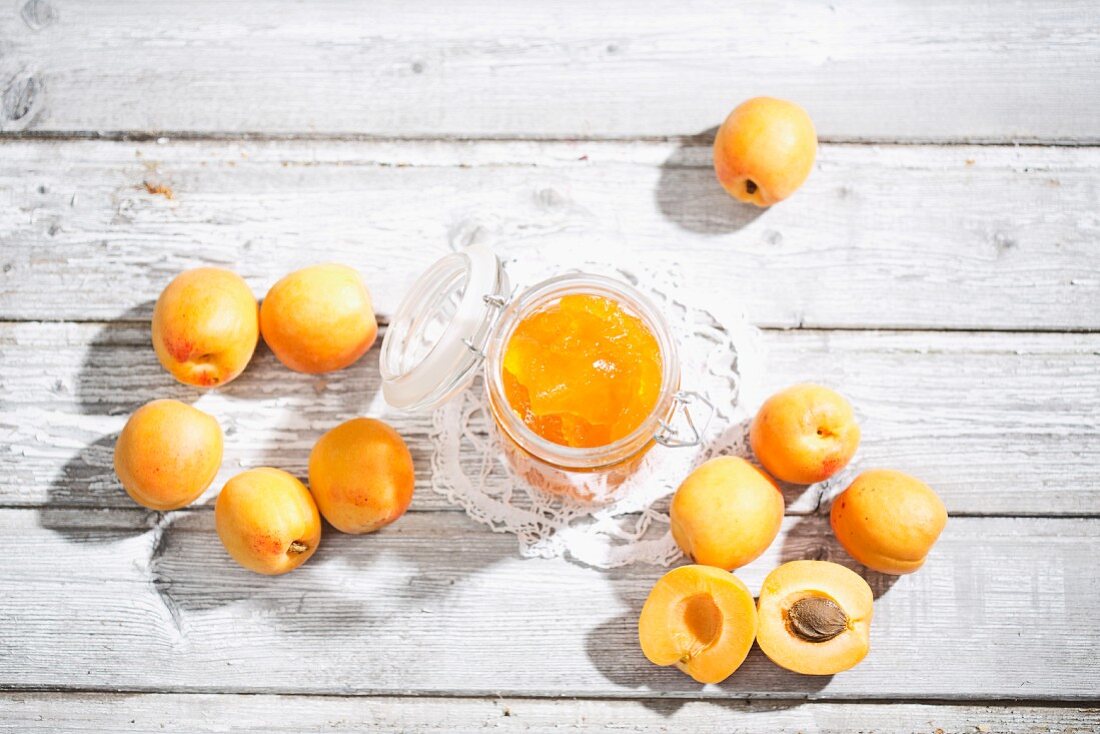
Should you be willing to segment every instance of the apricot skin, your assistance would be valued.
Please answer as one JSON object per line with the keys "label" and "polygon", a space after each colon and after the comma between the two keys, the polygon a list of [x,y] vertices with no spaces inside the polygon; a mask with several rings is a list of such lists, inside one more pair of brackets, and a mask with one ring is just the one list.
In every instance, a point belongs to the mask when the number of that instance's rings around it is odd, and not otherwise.
{"label": "apricot skin", "polygon": [[[864,659],[870,648],[870,627],[873,614],[873,593],[866,581],[848,568],[828,561],[798,560],[780,565],[766,577],[761,588],[758,604],[759,621],[757,642],[767,657],[780,666],[797,673],[811,675],[831,675],[851,668]],[[802,599],[820,597],[835,603],[847,617],[844,630],[829,640],[813,641],[801,638],[794,629],[788,615],[792,607]]]}
{"label": "apricot skin", "polygon": [[246,569],[265,575],[279,575],[293,570],[309,559],[316,550],[321,538],[321,519],[312,495],[300,481],[285,471],[265,467],[245,471],[229,480],[220,493],[215,504],[215,518],[217,533],[230,556]]}
{"label": "apricot skin", "polygon": [[135,502],[150,509],[161,511],[174,510],[188,505],[201,495],[213,480],[220,467],[223,454],[223,436],[219,425],[213,417],[193,407],[177,401],[164,399],[147,403],[132,414],[119,436],[114,450],[114,468],[124,489]]}
{"label": "apricot skin", "polygon": [[352,268],[337,264],[321,264],[294,271],[277,282],[266,295],[260,308],[260,325],[264,340],[283,364],[296,371],[315,374],[342,369],[352,364],[368,351],[376,339],[378,329],[369,294],[358,272]]}
{"label": "apricot skin", "polygon": [[186,271],[178,275],[161,293],[155,305],[152,321],[152,340],[158,360],[179,382],[200,387],[212,387],[230,382],[244,370],[251,358],[259,338],[258,306],[254,296],[244,280],[236,274],[222,269],[205,267]]}
{"label": "apricot skin", "polygon": [[756,458],[771,475],[783,481],[799,484],[810,484],[826,480],[845,467],[856,453],[860,439],[860,430],[851,406],[843,396],[829,388],[812,384],[799,384],[785,389],[769,397],[756,414],[750,428],[750,443]]}
{"label": "apricot skin", "polygon": [[395,521],[405,513],[412,499],[414,488],[414,468],[411,455],[402,437],[386,423],[370,418],[356,418],[343,423],[324,434],[313,447],[309,463],[310,486],[321,513],[330,524],[343,532],[357,534],[373,532]]}
{"label": "apricot skin", "polygon": [[723,456],[709,460],[694,470],[677,489],[670,507],[671,532],[681,550],[697,563],[717,567],[729,571],[746,565],[761,555],[774,540],[780,529],[784,513],[784,498],[775,483],[762,471],[740,457]]}
{"label": "apricot skin", "polygon": [[643,652],[649,661],[658,666],[674,665],[699,683],[719,683],[731,675],[745,660],[757,633],[757,613],[752,594],[744,584],[732,574],[709,566],[689,565],[670,570],[654,585],[643,607],[638,623],[639,639]]}
{"label": "apricot skin", "polygon": [[920,568],[946,524],[947,512],[943,503],[933,490],[915,478],[897,471],[877,469],[863,472],[834,500],[830,517],[832,527],[839,541],[853,558],[869,568],[886,574],[901,575],[911,573]]}
{"label": "apricot skin", "polygon": [[794,103],[769,97],[758,97],[745,101],[733,110],[720,127],[716,136],[713,153],[716,177],[729,194],[740,201],[762,207],[768,207],[788,197],[802,185],[812,169],[817,149],[817,136],[812,121],[804,109]]}

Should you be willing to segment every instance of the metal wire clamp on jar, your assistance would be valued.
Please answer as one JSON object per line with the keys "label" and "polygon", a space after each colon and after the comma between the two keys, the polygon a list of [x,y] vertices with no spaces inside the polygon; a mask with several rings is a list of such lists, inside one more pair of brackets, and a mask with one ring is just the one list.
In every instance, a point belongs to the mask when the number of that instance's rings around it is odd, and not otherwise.
{"label": "metal wire clamp on jar", "polygon": [[[656,443],[673,449],[697,446],[714,409],[704,396],[680,389],[680,364],[669,324],[648,298],[626,283],[599,275],[572,271],[543,281],[513,296],[505,268],[492,251],[481,245],[474,245],[440,259],[418,279],[395,313],[383,340],[380,361],[383,395],[390,405],[410,412],[436,408],[469,386],[482,369],[489,407],[512,467],[536,487],[586,500],[601,499],[591,489],[595,480],[610,491],[633,472]],[[566,296],[577,294],[603,296],[642,321],[656,339],[661,359],[661,384],[654,408],[630,433],[605,445],[590,447],[565,446],[543,438],[528,427],[508,404],[503,383],[503,356],[510,337],[522,320]]]}

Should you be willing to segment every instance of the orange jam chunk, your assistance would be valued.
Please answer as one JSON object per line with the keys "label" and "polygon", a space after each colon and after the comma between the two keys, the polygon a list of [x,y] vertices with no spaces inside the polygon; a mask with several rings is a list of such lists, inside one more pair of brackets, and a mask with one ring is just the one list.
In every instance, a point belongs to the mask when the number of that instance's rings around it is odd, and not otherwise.
{"label": "orange jam chunk", "polygon": [[534,433],[552,442],[571,447],[594,447],[609,444],[632,433],[653,411],[661,390],[662,360],[657,340],[641,319],[624,311],[617,302],[601,296],[577,294],[567,296],[522,320],[509,339],[503,359],[504,393],[511,408]]}

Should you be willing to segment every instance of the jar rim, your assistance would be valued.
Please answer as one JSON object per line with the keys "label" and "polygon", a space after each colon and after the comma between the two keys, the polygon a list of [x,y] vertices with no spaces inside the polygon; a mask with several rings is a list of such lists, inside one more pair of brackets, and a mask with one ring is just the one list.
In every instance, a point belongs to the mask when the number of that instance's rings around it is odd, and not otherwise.
{"label": "jar rim", "polygon": [[[497,320],[487,346],[484,367],[491,408],[501,429],[522,450],[543,461],[567,470],[594,470],[615,464],[634,455],[652,443],[663,421],[670,414],[680,381],[680,366],[675,342],[668,322],[649,297],[623,281],[597,274],[575,271],[544,280],[526,289],[511,301]],[[572,447],[553,442],[538,435],[524,423],[508,403],[503,386],[503,353],[515,329],[524,317],[564,296],[578,293],[585,293],[606,296],[642,320],[657,341],[662,362],[661,388],[652,411],[633,431],[611,443],[594,447]]]}

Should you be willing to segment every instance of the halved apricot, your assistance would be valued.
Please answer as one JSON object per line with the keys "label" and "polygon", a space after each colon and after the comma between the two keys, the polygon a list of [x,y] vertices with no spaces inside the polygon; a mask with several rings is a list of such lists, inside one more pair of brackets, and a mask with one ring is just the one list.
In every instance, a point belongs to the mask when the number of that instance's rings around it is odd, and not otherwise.
{"label": "halved apricot", "polygon": [[798,674],[829,675],[849,669],[859,663],[868,653],[870,627],[873,611],[873,593],[863,578],[846,567],[827,561],[799,560],[783,564],[771,572],[764,581],[758,601],[759,625],[757,641],[763,652],[775,663]]}
{"label": "halved apricot", "polygon": [[699,683],[718,683],[730,676],[744,661],[751,647],[757,631],[757,613],[752,594],[742,581],[730,573],[713,567],[698,565],[689,565],[670,570],[653,587],[642,609],[638,626],[642,651],[650,662],[660,666],[674,665]]}

